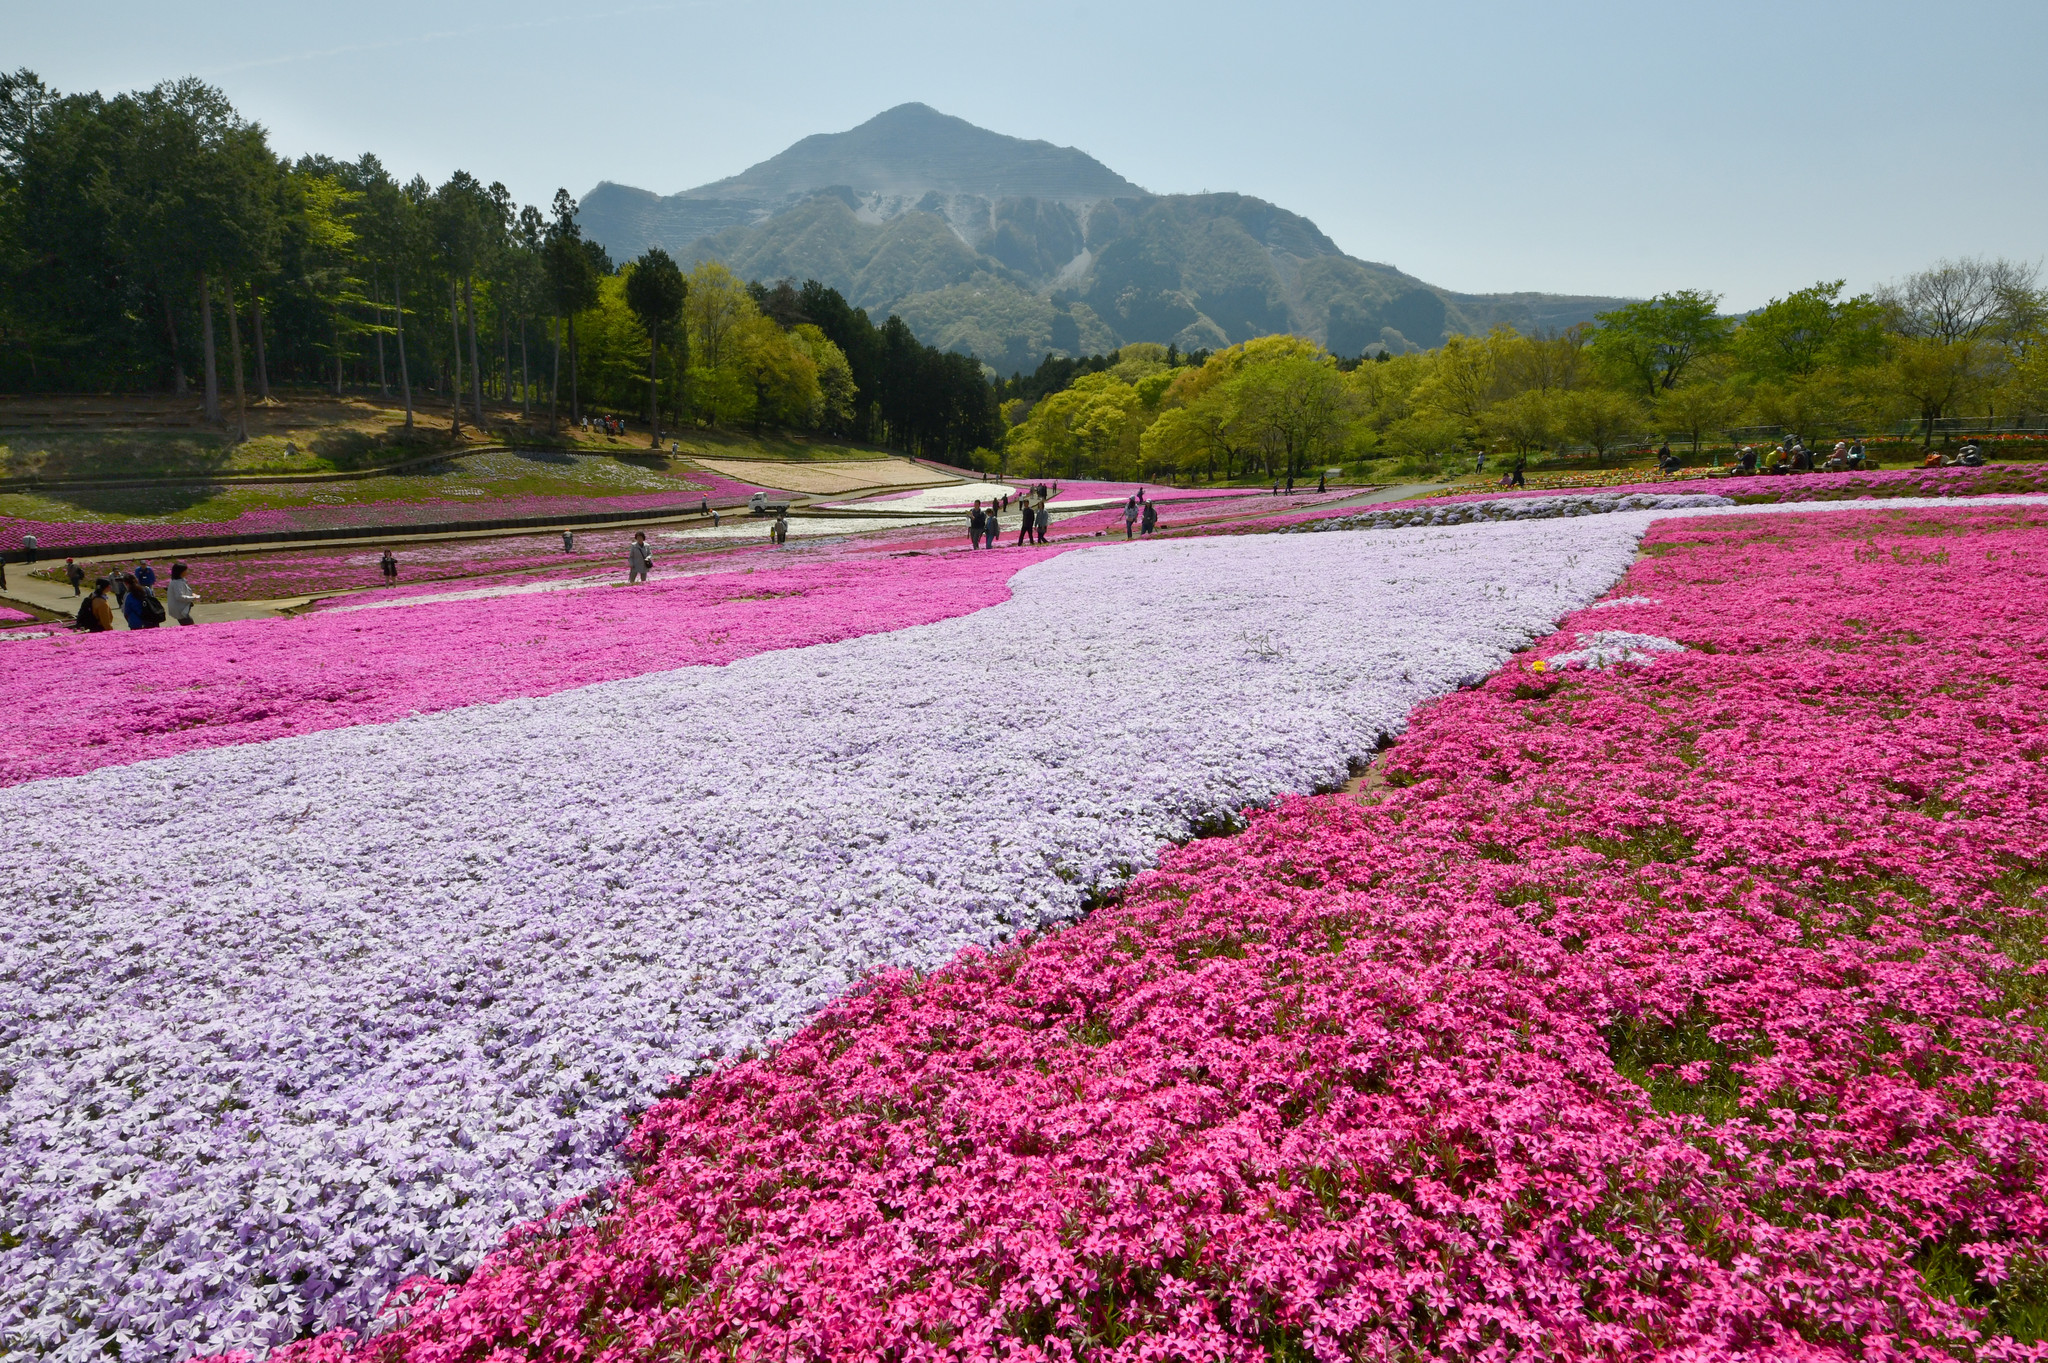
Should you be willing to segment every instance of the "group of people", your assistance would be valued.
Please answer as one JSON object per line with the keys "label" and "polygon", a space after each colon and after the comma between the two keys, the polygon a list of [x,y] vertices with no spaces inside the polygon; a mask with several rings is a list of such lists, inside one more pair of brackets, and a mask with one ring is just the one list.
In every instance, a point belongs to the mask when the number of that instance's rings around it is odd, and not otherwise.
{"label": "group of people", "polygon": [[[191,614],[199,598],[188,578],[188,566],[182,562],[173,563],[163,597],[156,595],[157,573],[144,559],[133,570],[95,579],[93,593],[84,597],[74,617],[74,627],[90,632],[112,631],[117,610],[130,630],[155,628],[170,621],[185,627],[196,623]],[[85,570],[73,559],[67,559],[65,572],[76,596],[81,596]]]}
{"label": "group of people", "polygon": [[1761,455],[1756,446],[1743,446],[1738,452],[1735,464],[1736,471],[1743,474],[1787,475],[1799,472],[1826,471],[1859,471],[1876,466],[1868,457],[1862,440],[1836,442],[1829,454],[1822,456],[1806,446],[1800,436],[1793,434],[1771,450],[1768,455]]}
{"label": "group of people", "polygon": [[624,419],[610,416],[584,416],[581,421],[582,428],[586,433],[593,430],[609,436],[622,437],[627,433]]}
{"label": "group of people", "polygon": [[[1037,484],[1018,497],[1020,515],[1019,532],[1016,544],[1045,543],[1050,523],[1048,502],[1058,495],[1059,487],[1056,483],[1049,490],[1045,484]],[[975,501],[968,517],[971,547],[975,549],[997,547],[1003,532],[1001,517],[1010,509],[1012,495],[1007,494],[989,500],[986,510],[980,498]]]}
{"label": "group of people", "polygon": [[1930,450],[1923,461],[1922,468],[1947,467],[1982,467],[1987,460],[1979,444],[1972,439],[1966,441],[1953,452]]}
{"label": "group of people", "polygon": [[1124,522],[1127,542],[1132,539],[1134,527],[1142,525],[1141,533],[1147,537],[1156,529],[1158,522],[1156,504],[1145,499],[1142,487],[1127,500],[1124,510]]}

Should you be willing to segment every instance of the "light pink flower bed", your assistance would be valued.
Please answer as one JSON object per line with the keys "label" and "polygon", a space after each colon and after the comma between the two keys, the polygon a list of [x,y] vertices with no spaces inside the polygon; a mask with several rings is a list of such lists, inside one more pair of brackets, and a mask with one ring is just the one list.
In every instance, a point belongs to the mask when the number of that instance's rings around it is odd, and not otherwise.
{"label": "light pink flower bed", "polygon": [[1711,478],[1695,473],[1669,479],[1603,486],[1485,490],[1417,500],[1428,505],[1513,498],[1535,498],[1569,495],[1576,490],[1619,497],[1634,493],[1710,493],[1744,501],[1795,502],[1895,497],[1956,496],[2048,492],[2048,463],[2020,463],[1967,468],[1910,469]]}
{"label": "light pink flower bed", "polygon": [[[2048,1311],[2043,924],[2048,896],[2048,518],[2035,508],[1662,521],[1613,597],[1500,674],[1420,713],[1367,797],[1298,798],[1252,816],[1244,834],[1193,842],[1077,927],[848,998],[772,1053],[708,1076],[645,1116],[634,1140],[640,1175],[521,1234],[458,1287],[414,1283],[408,1324],[356,1346],[342,1334],[287,1348],[290,1360],[741,1359],[1181,1360],[2041,1358]],[[1527,663],[1571,646],[1570,629],[1649,632],[1686,645],[1644,666],[1535,673]]]}
{"label": "light pink flower bed", "polygon": [[380,611],[339,612],[150,631],[66,635],[11,645],[0,678],[0,708],[11,720],[0,733],[0,785],[59,776],[199,749],[402,718],[410,713],[554,692],[585,684],[896,629],[956,616],[1007,599],[1010,575],[1058,549],[1003,554],[846,558],[657,582]]}

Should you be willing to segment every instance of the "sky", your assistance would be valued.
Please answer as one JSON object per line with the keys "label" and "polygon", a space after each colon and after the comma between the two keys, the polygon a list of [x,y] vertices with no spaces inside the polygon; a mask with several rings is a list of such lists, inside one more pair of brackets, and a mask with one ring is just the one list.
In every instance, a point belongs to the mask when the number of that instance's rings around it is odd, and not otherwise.
{"label": "sky", "polygon": [[577,196],[606,179],[668,193],[733,174],[813,132],[839,131],[912,99],[997,131],[1081,148],[1153,192],[1233,190],[1309,216],[1345,250],[1451,289],[1643,296],[1674,288],[1710,289],[1739,311],[1825,278],[1868,289],[1945,257],[2048,255],[2048,0],[1719,3],[1142,3],[858,3],[597,0],[580,8],[535,0],[361,0],[345,6],[206,0],[0,0],[0,66],[31,68],[57,89],[115,92],[195,73],[220,87],[281,153],[377,154],[395,173],[438,181],[459,167],[544,205],[559,185]]}

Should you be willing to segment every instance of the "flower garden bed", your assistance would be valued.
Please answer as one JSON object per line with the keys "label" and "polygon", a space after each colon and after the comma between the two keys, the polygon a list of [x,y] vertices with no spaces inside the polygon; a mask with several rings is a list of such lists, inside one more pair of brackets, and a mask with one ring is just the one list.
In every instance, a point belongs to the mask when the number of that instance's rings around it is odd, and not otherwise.
{"label": "flower garden bed", "polygon": [[1522,489],[1460,489],[1455,492],[1430,494],[1425,500],[1433,505],[1524,497],[1549,497],[1576,487],[1595,487],[1609,495],[1641,494],[1708,493],[1747,503],[1817,501],[2039,493],[2048,492],[2048,463],[1992,464],[1975,468],[1911,469],[1708,478],[1703,474],[1648,482],[1637,476],[1609,480],[1547,481],[1541,486]]}
{"label": "flower garden bed", "polygon": [[[1285,800],[1238,836],[1190,843],[1078,926],[847,998],[773,1051],[705,1077],[645,1115],[631,1140],[636,1176],[521,1233],[458,1288],[414,1284],[410,1323],[360,1346],[375,1359],[751,1357],[1049,1358],[1764,1357],[2038,1357],[2048,1314],[2042,922],[2048,907],[2048,519],[2038,507],[1667,520],[1607,606],[1566,621],[1681,643],[1644,666],[1541,672],[1522,664],[1421,711],[1368,793]],[[339,1334],[288,1351],[297,1360],[352,1353]],[[1506,537],[1537,526],[1439,532]],[[1620,517],[1546,528],[1578,535]],[[1568,652],[1570,629],[1534,653]]]}
{"label": "flower garden bed", "polygon": [[[1419,701],[1479,677],[1623,571],[1642,523],[1607,517],[1565,525],[1464,527],[1411,535],[1105,546],[1076,553],[884,556],[864,578],[728,573],[649,588],[562,593],[581,613],[551,622],[526,616],[557,598],[522,598],[508,625],[465,636],[462,614],[392,610],[148,635],[95,655],[96,640],[32,641],[10,656],[22,695],[77,694],[62,737],[17,774],[78,769],[88,736],[112,740],[81,775],[0,792],[18,837],[0,849],[0,885],[31,912],[0,926],[0,1005],[6,1012],[0,1330],[29,1348],[169,1360],[193,1347],[268,1346],[315,1327],[362,1323],[405,1274],[460,1272],[514,1223],[619,1176],[615,1146],[628,1120],[669,1082],[778,1039],[877,969],[940,967],[965,949],[1073,918],[1175,839],[1227,826],[1239,808],[1342,779]],[[404,716],[430,704],[567,683],[579,638],[605,668],[670,668],[542,696]],[[794,642],[836,613],[841,642],[761,653],[712,668],[676,664],[736,652],[756,610]],[[950,619],[952,575],[1008,602]],[[125,721],[152,704],[150,727],[131,738]]]}
{"label": "flower garden bed", "polygon": [[1008,579],[1029,557],[996,557],[960,565],[923,558],[841,559],[672,579],[635,588],[605,586],[484,601],[464,610],[431,605],[388,611],[328,611],[293,619],[253,619],[188,630],[66,635],[16,646],[0,679],[0,696],[15,721],[0,737],[0,786],[233,744],[260,742],[489,702],[535,696],[664,669],[708,664],[939,620],[996,603],[1008,596]]}

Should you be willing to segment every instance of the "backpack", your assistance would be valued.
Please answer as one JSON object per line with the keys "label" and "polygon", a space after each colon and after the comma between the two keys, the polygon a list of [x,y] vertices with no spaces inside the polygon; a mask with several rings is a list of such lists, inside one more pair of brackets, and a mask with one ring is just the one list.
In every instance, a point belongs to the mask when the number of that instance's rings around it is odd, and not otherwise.
{"label": "backpack", "polygon": [[92,630],[96,623],[93,613],[93,603],[97,595],[86,597],[76,612],[74,618],[74,626],[81,629]]}
{"label": "backpack", "polygon": [[163,624],[168,617],[165,604],[152,593],[146,590],[140,593],[143,604],[143,612],[154,624]]}

